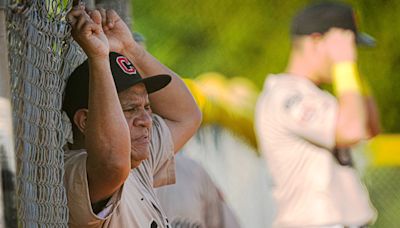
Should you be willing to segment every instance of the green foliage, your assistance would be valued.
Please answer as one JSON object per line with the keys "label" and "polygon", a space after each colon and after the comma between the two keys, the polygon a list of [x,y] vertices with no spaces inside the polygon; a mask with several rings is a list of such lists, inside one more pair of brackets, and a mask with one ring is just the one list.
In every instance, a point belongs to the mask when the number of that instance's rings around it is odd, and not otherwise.
{"label": "green foliage", "polygon": [[[134,28],[145,35],[149,50],[164,63],[185,77],[193,77],[208,71],[217,71],[229,77],[238,76],[249,78],[261,88],[266,75],[283,71],[285,67],[290,46],[288,34],[291,17],[302,7],[312,1],[304,0],[280,1],[276,0],[249,0],[245,1],[229,0],[216,1],[212,0],[154,0],[150,1],[137,0],[133,2],[134,14]],[[392,0],[347,0],[356,7],[360,30],[366,31],[377,39],[377,48],[359,48],[359,59],[360,71],[369,83],[374,93],[381,112],[381,120],[385,133],[400,133],[400,93],[396,91],[400,86],[400,13],[400,1]],[[379,216],[374,227],[396,227],[399,222],[398,216],[400,201],[398,195],[399,186],[396,177],[399,173],[398,168],[372,169],[365,176],[373,203],[379,212]]]}
{"label": "green foliage", "polygon": [[400,169],[399,167],[369,167],[366,171],[364,178],[364,180],[369,191],[372,203],[378,211],[378,217],[376,221],[373,226],[377,228],[388,228],[397,227],[400,221],[399,217],[400,205],[400,198],[398,193],[400,190],[400,183],[399,179]]}
{"label": "green foliage", "polygon": [[[212,71],[219,72],[229,77],[238,76],[249,78],[261,88],[266,75],[270,73],[277,73],[284,70],[288,56],[290,46],[288,34],[291,17],[302,7],[311,1],[303,0],[282,1],[274,0],[249,0],[245,1],[229,0],[216,1],[212,0],[157,0],[147,1],[138,0],[133,1],[134,29],[142,33],[147,39],[147,45],[150,51],[164,63],[185,77],[194,77],[201,73]],[[400,93],[396,93],[396,88],[400,88],[400,63],[400,47],[398,43],[400,39],[400,16],[399,12],[400,2],[393,0],[352,0],[348,2],[353,4],[357,10],[361,29],[376,37],[379,45],[374,49],[360,48],[359,56],[361,72],[368,79],[375,94],[382,114],[381,119],[385,132],[400,132],[400,116],[397,106],[400,102]]]}
{"label": "green foliage", "polygon": [[361,70],[371,85],[380,109],[381,117],[381,121],[385,131],[395,133],[400,131],[400,111],[398,106],[400,103],[400,95],[397,91],[400,87],[400,47],[399,43],[400,37],[400,27],[396,25],[400,24],[400,2],[387,0],[371,0],[357,1],[352,1],[359,11],[362,24],[362,29],[375,37],[377,41],[377,47],[369,50],[361,48],[359,53]]}

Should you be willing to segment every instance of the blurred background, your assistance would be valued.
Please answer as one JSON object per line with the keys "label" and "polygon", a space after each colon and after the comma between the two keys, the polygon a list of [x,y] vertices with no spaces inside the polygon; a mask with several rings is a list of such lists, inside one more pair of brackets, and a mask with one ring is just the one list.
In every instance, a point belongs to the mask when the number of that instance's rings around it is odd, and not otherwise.
{"label": "blurred background", "polygon": [[[183,77],[193,79],[204,78],[204,74],[218,75],[220,87],[234,78],[246,81],[246,89],[256,95],[262,88],[266,75],[270,73],[278,73],[284,71],[289,51],[289,28],[291,17],[301,8],[312,1],[302,0],[281,1],[273,0],[248,0],[244,1],[230,0],[215,1],[211,0],[156,0],[148,1],[134,0],[132,4],[132,14],[133,28],[145,37],[148,50],[160,60]],[[360,30],[368,33],[377,39],[376,48],[359,48],[359,65],[361,74],[367,79],[380,109],[383,134],[373,141],[359,146],[355,154],[358,168],[368,188],[374,205],[378,211],[379,215],[374,227],[396,227],[400,222],[400,160],[399,156],[400,110],[400,47],[398,43],[400,39],[400,2],[395,0],[352,0],[347,2],[354,6]],[[268,227],[274,212],[274,205],[268,192],[272,184],[257,152],[257,147],[252,144],[252,134],[228,130],[237,124],[251,128],[252,120],[245,122],[215,124],[205,128],[187,147],[190,154],[204,165],[222,189],[245,227]],[[212,141],[218,141],[219,145],[209,148],[204,153],[204,145]],[[245,110],[250,110],[249,119],[252,113],[251,109],[254,105],[254,96],[250,96],[249,105]],[[241,194],[254,194],[246,197],[250,202],[238,202]],[[236,182],[224,176],[236,172]],[[248,186],[241,186],[239,180],[247,180]],[[226,142],[221,139],[233,132],[233,136],[227,136]],[[242,171],[238,171],[238,165],[240,161]],[[231,111],[241,113],[243,109]],[[209,133],[214,136],[207,139]],[[224,106],[223,101],[218,104]]]}
{"label": "blurred background", "polygon": [[[271,227],[276,207],[271,195],[273,184],[264,161],[258,150],[253,128],[253,119],[255,103],[267,75],[284,71],[290,48],[289,35],[290,21],[295,12],[313,1],[307,0],[280,1],[276,0],[219,0],[168,0],[82,0],[89,5],[119,5],[119,10],[128,13],[122,17],[131,19],[133,30],[143,35],[148,50],[157,58],[184,78],[203,112],[203,125],[195,136],[184,148],[183,152],[203,165],[222,192],[227,202],[237,216],[242,227],[260,228]],[[377,39],[376,48],[358,48],[360,72],[369,83],[380,110],[382,129],[382,134],[368,142],[364,142],[357,146],[354,153],[357,168],[369,191],[373,203],[379,214],[373,227],[397,227],[400,222],[400,102],[400,47],[400,0],[347,0],[355,9],[359,28]],[[25,92],[24,102],[16,102],[14,113],[25,124],[32,115],[25,115],[25,109],[18,109],[18,104],[35,107],[40,120],[29,125],[39,129],[51,126],[62,117],[58,107],[47,108],[46,101],[54,101],[54,95],[61,101],[62,82],[78,62],[79,48],[73,45],[65,46],[64,38],[69,36],[63,16],[75,0],[0,0],[0,79],[5,79],[8,74],[5,59],[8,55],[5,44],[8,38],[11,64],[10,71],[15,81],[24,84],[33,85],[30,79],[38,75],[36,71],[20,73],[21,61],[28,63],[30,59],[24,55],[26,50],[33,50],[37,61],[48,54],[52,57],[42,62],[57,65],[50,70],[42,66],[31,69],[42,70],[41,77],[49,84],[58,79],[57,97],[47,84],[32,86],[42,100],[42,107],[31,100],[30,91],[12,90],[14,98]],[[14,164],[11,125],[11,103],[8,94],[9,81],[0,80],[0,152],[3,183],[3,198],[7,199],[9,192],[14,192],[11,181],[14,177],[7,178],[4,171],[18,175],[20,186],[33,186],[42,191],[49,186],[62,187],[62,175],[58,175],[58,182],[54,182],[55,166],[48,166],[48,181],[45,185],[36,181],[29,172],[15,171],[15,167],[5,167],[10,164]],[[21,221],[46,224],[47,219],[59,216],[66,212],[65,202],[55,197],[48,201],[36,201],[34,205],[51,205],[53,214],[46,210],[30,210],[33,202],[28,193],[19,191],[17,195],[21,205],[29,209],[19,209]],[[43,148],[44,160],[62,165],[64,139],[59,140],[58,156],[53,156],[54,148],[39,142],[25,142],[23,137],[38,135],[39,130],[34,134],[27,128],[16,126],[17,142],[31,148]],[[20,161],[32,170],[42,165],[42,161],[29,157],[30,150],[17,146]],[[5,3],[13,3],[12,11],[6,25]],[[36,16],[37,12],[22,14],[24,6],[33,7],[42,18]],[[51,128],[52,135],[64,135],[64,129]],[[28,36],[24,33],[26,27],[32,28]],[[59,28],[63,35],[52,28]],[[58,66],[63,60],[67,65]],[[10,210],[10,217],[16,213]],[[62,47],[70,47],[66,52]],[[6,26],[9,32],[7,37]]]}

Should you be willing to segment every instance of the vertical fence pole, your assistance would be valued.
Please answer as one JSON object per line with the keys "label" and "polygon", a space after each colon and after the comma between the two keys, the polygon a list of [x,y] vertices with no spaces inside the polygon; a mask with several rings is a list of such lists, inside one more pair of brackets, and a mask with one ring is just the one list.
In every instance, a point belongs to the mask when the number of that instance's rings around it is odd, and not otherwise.
{"label": "vertical fence pole", "polygon": [[130,29],[131,27],[132,22],[131,15],[131,0],[116,0],[112,1],[106,0],[96,0],[95,2],[96,6],[106,8],[112,9],[116,11],[123,21],[127,24]]}
{"label": "vertical fence pole", "polygon": [[17,223],[15,189],[15,174],[16,170],[15,155],[12,126],[12,120],[10,96],[10,81],[7,39],[6,16],[6,11],[8,0],[0,0],[0,168],[1,172],[0,205],[0,227],[12,228],[17,227]]}

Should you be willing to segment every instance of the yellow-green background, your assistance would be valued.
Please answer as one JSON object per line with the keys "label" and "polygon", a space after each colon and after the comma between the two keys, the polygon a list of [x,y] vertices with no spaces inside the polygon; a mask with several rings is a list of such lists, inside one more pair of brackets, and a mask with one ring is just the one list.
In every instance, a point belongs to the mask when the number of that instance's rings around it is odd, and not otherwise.
{"label": "yellow-green background", "polygon": [[[138,31],[146,37],[148,50],[164,63],[181,75],[185,77],[193,78],[202,73],[212,71],[222,73],[227,77],[242,76],[251,80],[261,89],[265,76],[269,73],[277,73],[283,71],[285,67],[290,47],[289,38],[289,27],[291,18],[297,10],[313,1],[297,0],[286,1],[282,0],[246,0],[242,1],[234,0],[154,0],[148,1],[134,0],[133,7],[134,30]],[[347,2],[352,4],[356,9],[360,29],[375,37],[377,41],[377,48],[359,48],[359,61],[360,71],[370,84],[377,101],[381,114],[381,122],[384,133],[400,133],[400,114],[399,110],[400,100],[400,26],[400,1],[392,0],[352,0]],[[375,227],[400,227],[400,171],[396,164],[388,166],[368,167],[365,173],[365,180],[373,202],[379,213]],[[400,148],[390,148],[396,153],[400,153]]]}

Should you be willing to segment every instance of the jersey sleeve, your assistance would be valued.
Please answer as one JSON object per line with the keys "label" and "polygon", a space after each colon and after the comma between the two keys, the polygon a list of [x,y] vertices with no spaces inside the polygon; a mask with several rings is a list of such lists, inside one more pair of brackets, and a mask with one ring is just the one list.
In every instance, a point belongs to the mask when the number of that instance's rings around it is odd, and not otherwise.
{"label": "jersey sleeve", "polygon": [[90,199],[86,168],[87,153],[84,150],[80,151],[67,151],[65,158],[65,171],[64,182],[67,193],[67,203],[69,210],[69,227],[99,227],[115,213],[116,209],[120,203],[122,188],[111,196],[111,197],[102,211],[98,215],[93,212]]}
{"label": "jersey sleeve", "polygon": [[203,198],[205,213],[205,219],[206,227],[215,228],[239,228],[240,226],[236,217],[225,201],[222,192],[218,188],[209,175],[206,171],[202,168],[200,172],[203,177],[201,185],[203,189]]}
{"label": "jersey sleeve", "polygon": [[153,123],[150,149],[151,153],[151,157],[150,161],[153,172],[153,186],[158,187],[175,183],[175,163],[173,143],[171,134],[169,129],[165,122],[161,117],[157,115],[153,115]]}
{"label": "jersey sleeve", "polygon": [[223,228],[240,228],[241,226],[237,217],[232,209],[228,206],[226,202],[222,202],[223,216],[224,220],[223,224]]}
{"label": "jersey sleeve", "polygon": [[294,89],[289,91],[280,91],[277,100],[277,118],[278,120],[289,134],[293,134],[294,137],[298,137],[308,141],[316,145],[330,150],[334,148],[335,144],[335,137],[337,114],[337,103],[333,97],[322,91],[317,91],[320,93],[312,92],[306,92]]}

